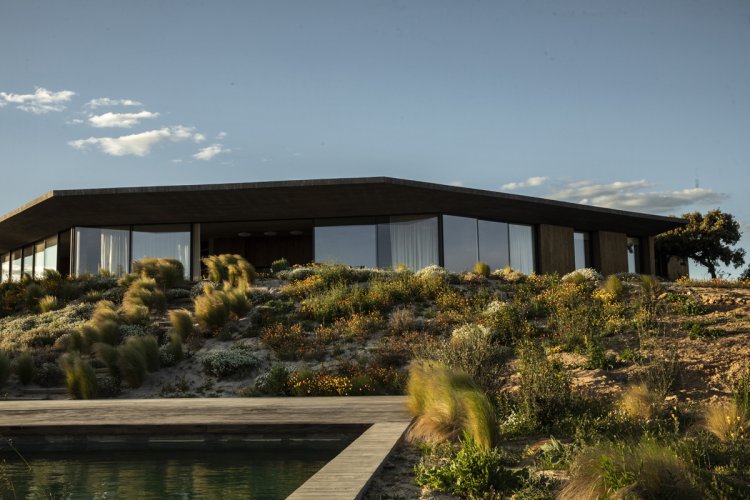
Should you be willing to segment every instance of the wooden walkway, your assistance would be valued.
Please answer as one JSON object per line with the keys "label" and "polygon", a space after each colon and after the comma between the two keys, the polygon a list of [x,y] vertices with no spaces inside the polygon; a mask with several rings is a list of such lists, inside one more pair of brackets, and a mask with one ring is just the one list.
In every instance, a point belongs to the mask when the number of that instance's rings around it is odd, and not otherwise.
{"label": "wooden walkway", "polygon": [[151,432],[156,429],[161,434],[173,429],[177,432],[205,432],[213,428],[303,428],[361,426],[366,431],[290,496],[295,499],[357,499],[364,495],[371,479],[408,428],[411,418],[406,409],[406,397],[375,396],[367,397],[172,399],[126,400],[106,400],[0,401],[0,435],[8,437],[17,434],[50,434],[63,435],[108,433]]}

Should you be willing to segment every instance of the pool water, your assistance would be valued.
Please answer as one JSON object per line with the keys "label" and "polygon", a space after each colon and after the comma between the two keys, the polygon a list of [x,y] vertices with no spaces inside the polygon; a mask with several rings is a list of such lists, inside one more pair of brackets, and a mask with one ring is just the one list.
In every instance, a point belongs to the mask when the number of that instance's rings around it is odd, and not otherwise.
{"label": "pool water", "polygon": [[5,453],[0,456],[0,498],[34,499],[38,498],[91,499],[240,499],[266,499],[285,498],[335,456],[339,450],[294,447],[287,450],[252,449],[248,450],[192,450],[98,451],[54,453],[49,452],[24,454],[25,463],[18,455]]}

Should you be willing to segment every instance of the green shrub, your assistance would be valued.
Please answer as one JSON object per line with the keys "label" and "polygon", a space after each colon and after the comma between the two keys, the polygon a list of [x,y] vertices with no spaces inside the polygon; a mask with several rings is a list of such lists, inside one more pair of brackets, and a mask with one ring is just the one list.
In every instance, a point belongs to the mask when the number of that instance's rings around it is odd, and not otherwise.
{"label": "green shrub", "polygon": [[230,376],[245,375],[250,373],[255,369],[259,362],[257,358],[246,348],[242,346],[237,346],[223,351],[214,351],[203,357],[202,362],[205,371],[210,374],[222,378]]}
{"label": "green shrub", "polygon": [[290,374],[288,370],[282,365],[277,364],[272,366],[268,372],[260,376],[256,381],[254,389],[254,392],[258,394],[273,396],[283,396],[288,394],[288,385]]}
{"label": "green shrub", "polygon": [[39,300],[45,296],[45,291],[40,285],[32,281],[28,281],[23,292],[23,304],[28,311],[38,311]]}
{"label": "green shrub", "polygon": [[225,327],[229,320],[229,310],[221,292],[215,291],[211,288],[207,286],[204,291],[204,294],[196,297],[194,301],[195,313],[195,318],[200,326],[205,329],[215,332]]}
{"label": "green shrub", "polygon": [[676,350],[655,351],[653,358],[640,375],[640,381],[644,383],[663,400],[679,383],[682,375],[682,365],[679,360],[679,356]]}
{"label": "green shrub", "polygon": [[129,306],[145,306],[151,311],[163,311],[166,305],[166,300],[164,292],[159,287],[155,279],[147,277],[142,277],[133,281],[129,286],[123,298],[123,310],[127,311]]}
{"label": "green shrub", "polygon": [[48,295],[46,295],[39,299],[38,307],[39,313],[45,313],[56,310],[60,308],[60,306],[56,297]]}
{"label": "green shrub", "polygon": [[518,350],[519,361],[520,409],[523,416],[528,419],[531,424],[539,428],[548,428],[563,416],[569,412],[572,394],[570,377],[561,363],[549,359],[541,346],[531,341],[527,341],[520,344]]}
{"label": "green shrub", "polygon": [[634,446],[618,444],[603,444],[585,449],[579,454],[571,468],[572,477],[557,497],[562,500],[596,500],[602,498],[638,498],[649,499],[672,498],[697,498],[701,495],[694,484],[694,474],[690,467],[672,450],[666,446],[652,441],[643,441]]}
{"label": "green shrub", "polygon": [[15,360],[15,371],[21,384],[23,385],[27,385],[31,382],[34,375],[34,365],[33,358],[30,352],[26,351],[19,354]]}
{"label": "green shrub", "polygon": [[508,493],[522,485],[524,476],[521,472],[513,471],[503,466],[509,460],[502,451],[496,448],[486,449],[477,445],[470,436],[466,434],[457,447],[446,444],[431,447],[415,467],[416,482],[419,486],[428,487],[433,490],[444,492],[464,498],[486,498],[489,493]]}
{"label": "green shrub", "polygon": [[289,269],[290,266],[286,258],[283,258],[276,260],[271,263],[271,271],[275,274]]}
{"label": "green shrub", "polygon": [[483,262],[479,261],[474,264],[473,269],[474,274],[488,278],[490,275],[491,270],[489,265]]}
{"label": "green shrub", "polygon": [[744,371],[740,375],[737,380],[733,385],[733,400],[738,407],[750,415],[750,365],[748,365]]}
{"label": "green shrub", "polygon": [[250,286],[255,280],[256,276],[256,272],[253,266],[245,259],[241,255],[224,254],[209,256],[201,260],[206,267],[209,281],[220,282],[228,281],[233,288],[240,285]]}
{"label": "green shrub", "polygon": [[116,377],[120,376],[118,361],[118,349],[110,344],[99,342],[92,345],[91,348],[92,352],[96,358],[106,366],[111,376]]}
{"label": "green shrub", "polygon": [[173,332],[174,332],[180,336],[181,340],[185,340],[193,333],[194,329],[193,317],[189,311],[185,309],[169,310],[169,318]]}
{"label": "green shrub", "polygon": [[75,399],[91,399],[95,397],[97,392],[97,382],[95,372],[89,363],[82,360],[79,354],[76,353],[72,354],[65,354],[60,359],[61,367],[64,373],[68,392],[71,397]]}
{"label": "green shrub", "polygon": [[616,300],[620,300],[623,296],[624,292],[623,282],[615,275],[610,275],[604,284],[604,290],[611,296]]}
{"label": "green shrub", "polygon": [[160,362],[165,366],[171,366],[181,361],[184,357],[184,352],[182,338],[177,332],[172,332],[169,337],[168,342],[160,348]]}
{"label": "green shrub", "polygon": [[467,432],[479,447],[486,450],[492,447],[497,439],[497,427],[494,410],[487,397],[470,377],[463,372],[451,370],[438,362],[416,361],[410,365],[407,387],[409,410],[417,417],[410,430],[410,434],[413,438],[436,442],[456,437],[460,432]]}
{"label": "green shrub", "polygon": [[300,323],[295,323],[291,325],[287,325],[282,323],[276,323],[263,328],[260,337],[261,342],[275,353],[280,360],[293,360],[300,359],[304,353],[305,348],[307,344],[307,340]]}
{"label": "green shrub", "polygon": [[601,335],[604,325],[604,317],[601,303],[592,297],[591,285],[587,283],[577,283],[569,281],[544,291],[541,295],[549,313],[549,326],[554,330],[556,338],[566,350],[586,347],[596,337]]}
{"label": "green shrub", "polygon": [[145,356],[139,346],[131,342],[127,342],[117,348],[118,356],[118,370],[121,378],[130,388],[137,388],[141,386],[145,380],[147,375],[147,364]]}
{"label": "green shrub", "polygon": [[249,312],[251,305],[246,292],[247,288],[245,286],[239,287],[225,287],[223,291],[214,293],[219,293],[226,304],[230,314],[237,318],[241,318]]}
{"label": "green shrub", "polygon": [[133,273],[138,276],[150,278],[155,280],[162,290],[173,288],[183,283],[184,279],[184,267],[182,263],[176,259],[170,258],[159,258],[147,257],[133,263]]}
{"label": "green shrub", "polygon": [[128,337],[128,343],[136,346],[143,354],[146,366],[148,372],[156,372],[159,368],[159,349],[157,339],[152,335],[144,335],[146,336],[132,337]]}
{"label": "green shrub", "polygon": [[0,351],[0,387],[4,386],[8,379],[10,375],[11,371],[11,364],[10,359],[5,352]]}

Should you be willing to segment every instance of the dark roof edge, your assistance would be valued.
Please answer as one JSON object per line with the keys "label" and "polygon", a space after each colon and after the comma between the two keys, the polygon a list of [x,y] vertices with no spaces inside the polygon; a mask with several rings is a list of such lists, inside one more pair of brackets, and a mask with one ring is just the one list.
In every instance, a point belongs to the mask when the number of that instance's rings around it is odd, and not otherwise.
{"label": "dark roof edge", "polygon": [[382,176],[371,177],[308,179],[238,183],[200,184],[132,187],[99,188],[62,190],[53,190],[0,217],[0,223],[23,211],[54,197],[82,196],[93,195],[153,193],[230,190],[317,186],[332,186],[352,184],[391,184],[449,192],[478,195],[541,204],[552,207],[576,209],[629,217],[637,217],[683,225],[687,222],[681,218],[593,206],[530,196],[513,194],[467,187],[452,186],[441,184]]}

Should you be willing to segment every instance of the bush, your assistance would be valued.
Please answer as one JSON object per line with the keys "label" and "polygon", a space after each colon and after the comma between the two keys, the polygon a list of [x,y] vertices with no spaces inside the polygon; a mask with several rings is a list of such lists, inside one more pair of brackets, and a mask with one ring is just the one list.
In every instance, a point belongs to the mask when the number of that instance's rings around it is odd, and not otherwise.
{"label": "bush", "polygon": [[622,299],[624,292],[624,287],[622,281],[615,275],[610,275],[607,279],[603,287],[606,292],[616,300]]}
{"label": "bush", "polygon": [[280,360],[293,360],[300,359],[304,353],[307,342],[301,324],[297,323],[292,325],[288,325],[281,323],[276,323],[263,328],[260,337],[261,342],[275,353]]}
{"label": "bush", "polygon": [[260,394],[272,396],[283,396],[288,394],[288,384],[290,376],[289,371],[282,365],[274,365],[268,372],[257,378],[255,385],[255,392]]}
{"label": "bush", "polygon": [[493,493],[509,493],[521,485],[524,477],[522,473],[508,469],[504,465],[508,460],[505,454],[497,448],[486,449],[478,446],[468,434],[461,440],[459,448],[446,444],[431,447],[415,467],[416,483],[420,486],[466,498],[494,498]]}
{"label": "bush", "polygon": [[735,401],[723,404],[713,405],[705,411],[705,428],[723,442],[739,442],[744,440],[747,436],[747,432],[750,425],[750,415],[742,408],[737,405]]}
{"label": "bush", "polygon": [[65,354],[60,359],[61,367],[64,373],[68,392],[71,397],[75,399],[91,399],[95,397],[97,392],[97,385],[96,376],[94,370],[88,362],[82,360],[79,354]]}
{"label": "bush", "polygon": [[237,318],[241,318],[244,316],[250,311],[251,305],[246,292],[247,288],[245,286],[239,287],[227,287],[225,282],[225,289],[221,292],[215,292],[221,294],[222,298],[225,302],[230,313]]}
{"label": "bush", "polygon": [[176,259],[170,258],[159,258],[147,257],[133,263],[133,273],[139,276],[154,279],[162,290],[173,288],[183,283],[185,271],[182,263]]}
{"label": "bush", "polygon": [[577,284],[586,283],[584,282],[593,283],[602,281],[604,278],[599,272],[591,268],[581,268],[565,275],[561,279],[562,282],[572,282]]}
{"label": "bush", "polygon": [[184,357],[183,341],[180,335],[176,332],[172,332],[169,337],[168,342],[164,345],[160,347],[159,352],[160,364],[164,366],[171,366],[181,361]]}
{"label": "bush", "polygon": [[4,386],[8,379],[10,375],[11,371],[11,364],[10,359],[6,353],[0,351],[0,387]]}
{"label": "bush", "polygon": [[116,377],[120,376],[118,361],[119,352],[117,348],[107,343],[100,342],[92,345],[91,349],[95,357],[106,366],[111,376]]}
{"label": "bush", "polygon": [[271,271],[275,274],[289,269],[289,264],[286,258],[283,258],[276,260],[271,263]]}
{"label": "bush", "polygon": [[184,309],[169,310],[169,318],[173,332],[180,336],[181,340],[185,341],[194,330],[193,318],[189,310]]}
{"label": "bush", "polygon": [[480,276],[487,278],[490,276],[491,269],[489,265],[483,262],[479,261],[474,264],[473,269],[473,273]]}
{"label": "bush", "polygon": [[486,450],[491,448],[497,440],[497,426],[494,409],[488,398],[467,374],[449,369],[440,363],[424,361],[416,361],[410,366],[407,387],[409,410],[417,417],[410,430],[411,437],[428,441],[437,442],[457,437],[461,431],[468,433],[479,448]]}
{"label": "bush", "polygon": [[246,375],[252,372],[257,366],[259,362],[257,358],[246,348],[242,346],[235,346],[233,348],[221,351],[214,351],[203,357],[202,362],[205,371],[210,374],[221,378],[240,375]]}
{"label": "bush", "polygon": [[224,328],[229,320],[229,310],[221,292],[215,291],[209,287],[205,287],[203,295],[196,297],[194,302],[195,312],[195,318],[201,327],[214,332]]}
{"label": "bush", "polygon": [[479,382],[485,390],[495,390],[500,382],[499,370],[502,366],[502,362],[508,353],[506,348],[494,339],[490,330],[486,326],[475,324],[466,324],[454,329],[449,340],[441,345],[438,349],[431,353],[431,357],[443,363],[451,368],[465,372],[473,379]]}
{"label": "bush", "polygon": [[60,308],[60,306],[56,297],[48,295],[46,295],[39,299],[38,307],[39,313],[45,313],[56,310]]}
{"label": "bush", "polygon": [[604,317],[601,303],[592,297],[590,285],[585,283],[577,283],[571,281],[554,286],[541,294],[544,302],[549,311],[549,325],[553,328],[556,337],[564,349],[587,348],[589,343],[594,342],[596,337],[601,336],[604,325]]}
{"label": "bush", "polygon": [[166,306],[166,298],[164,292],[159,287],[155,279],[147,277],[142,277],[133,281],[128,288],[124,295],[122,307],[123,311],[137,313],[129,318],[134,320],[129,322],[134,323],[142,320],[142,313],[138,310],[144,306],[150,311],[163,311]]}
{"label": "bush", "polygon": [[649,364],[639,378],[662,400],[672,391],[679,382],[681,377],[682,369],[678,354],[675,350],[668,350],[656,353],[653,360]]}
{"label": "bush", "polygon": [[737,380],[733,385],[733,400],[737,407],[750,415],[750,364],[740,375]]}
{"label": "bush", "polygon": [[254,267],[245,259],[241,255],[224,254],[220,255],[214,255],[201,259],[207,269],[208,279],[214,282],[221,282],[228,281],[233,288],[240,285],[250,286],[255,280],[256,274]]}
{"label": "bush", "polygon": [[697,498],[701,495],[694,485],[693,473],[688,465],[669,448],[652,441],[644,441],[634,446],[603,444],[585,449],[579,454],[571,468],[572,477],[557,497],[562,500],[595,500],[601,498]]}
{"label": "bush", "polygon": [[26,351],[19,354],[15,361],[15,371],[21,384],[23,385],[27,385],[32,381],[34,374],[34,365],[33,358],[30,352]]}

